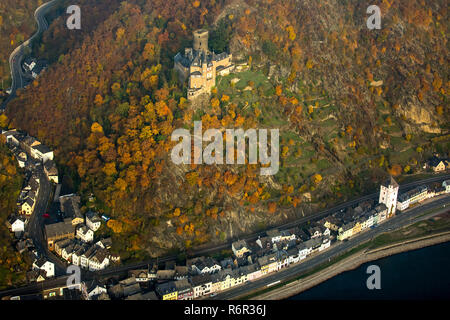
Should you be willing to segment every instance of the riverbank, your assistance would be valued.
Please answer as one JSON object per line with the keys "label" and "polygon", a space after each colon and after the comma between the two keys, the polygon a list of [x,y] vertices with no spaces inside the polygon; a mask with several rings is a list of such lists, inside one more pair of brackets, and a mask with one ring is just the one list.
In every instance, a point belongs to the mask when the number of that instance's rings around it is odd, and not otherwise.
{"label": "riverbank", "polygon": [[419,237],[415,239],[410,239],[396,243],[372,249],[367,248],[367,246],[362,245],[358,251],[348,257],[346,257],[329,266],[302,279],[296,280],[278,288],[254,296],[250,299],[257,300],[279,300],[288,298],[307,290],[327,280],[347,271],[353,270],[365,263],[400,253],[414,250],[450,241],[450,231],[446,231],[430,235]]}

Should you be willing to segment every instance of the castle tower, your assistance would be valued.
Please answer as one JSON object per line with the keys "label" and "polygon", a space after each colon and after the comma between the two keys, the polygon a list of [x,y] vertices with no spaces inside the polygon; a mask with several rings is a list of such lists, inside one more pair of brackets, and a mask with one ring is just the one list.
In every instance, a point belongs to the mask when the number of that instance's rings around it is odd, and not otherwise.
{"label": "castle tower", "polygon": [[208,51],[208,40],[209,34],[207,30],[203,29],[199,29],[199,30],[194,31],[193,35],[194,35],[193,45],[193,49],[196,51],[201,51],[205,53],[205,55]]}
{"label": "castle tower", "polygon": [[384,203],[386,206],[388,210],[387,217],[391,217],[396,211],[397,199],[399,187],[398,183],[391,177],[385,183],[381,184],[380,191],[379,203]]}

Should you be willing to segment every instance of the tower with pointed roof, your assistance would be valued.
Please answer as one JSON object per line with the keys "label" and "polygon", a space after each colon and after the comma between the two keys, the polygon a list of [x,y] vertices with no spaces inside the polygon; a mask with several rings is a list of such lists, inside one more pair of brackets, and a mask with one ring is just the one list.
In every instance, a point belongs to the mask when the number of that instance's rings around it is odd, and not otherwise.
{"label": "tower with pointed roof", "polygon": [[380,189],[379,203],[381,203],[385,204],[388,210],[387,216],[390,217],[395,214],[396,211],[397,199],[399,187],[398,183],[394,180],[392,176],[390,176],[390,178],[385,181],[385,182],[381,184]]}

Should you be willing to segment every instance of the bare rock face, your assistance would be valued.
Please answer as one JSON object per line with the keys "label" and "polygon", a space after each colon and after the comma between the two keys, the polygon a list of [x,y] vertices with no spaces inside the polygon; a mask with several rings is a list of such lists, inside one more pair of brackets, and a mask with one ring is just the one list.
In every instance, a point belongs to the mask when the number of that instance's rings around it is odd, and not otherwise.
{"label": "bare rock face", "polygon": [[405,105],[400,107],[399,112],[402,117],[412,125],[412,130],[415,128],[427,133],[441,133],[441,129],[436,126],[436,120],[431,112],[426,108],[422,107],[417,104],[413,102],[410,102]]}

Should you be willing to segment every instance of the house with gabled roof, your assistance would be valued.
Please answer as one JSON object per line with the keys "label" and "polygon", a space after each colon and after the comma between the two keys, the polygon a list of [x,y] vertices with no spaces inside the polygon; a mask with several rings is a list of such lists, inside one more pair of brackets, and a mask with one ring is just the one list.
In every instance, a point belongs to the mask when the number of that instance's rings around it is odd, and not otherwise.
{"label": "house with gabled roof", "polygon": [[193,300],[194,293],[193,292],[192,286],[189,282],[188,279],[182,279],[174,282],[177,292],[177,300]]}
{"label": "house with gabled roof", "polygon": [[94,237],[94,232],[89,228],[85,225],[81,224],[78,224],[76,227],[76,236],[82,241],[88,243],[93,241]]}
{"label": "house with gabled roof", "polygon": [[96,271],[105,269],[109,264],[110,263],[107,250],[99,248],[94,254],[89,257],[88,264],[89,271]]}
{"label": "house with gabled roof", "polygon": [[241,257],[246,253],[250,252],[249,248],[245,240],[240,240],[232,243],[232,250],[235,256],[237,257]]}
{"label": "house with gabled roof", "polygon": [[102,220],[97,213],[90,211],[88,211],[85,216],[86,216],[86,224],[89,228],[95,232],[96,231],[100,228],[102,221]]}
{"label": "house with gabled roof", "polygon": [[178,296],[178,293],[177,288],[174,281],[171,281],[163,283],[157,285],[156,288],[156,293],[160,296],[162,300],[177,300]]}
{"label": "house with gabled roof", "polygon": [[51,262],[42,257],[33,262],[33,269],[37,269],[44,270],[46,274],[46,277],[49,278],[54,277],[55,273],[55,268],[54,263]]}
{"label": "house with gabled roof", "polygon": [[59,182],[58,174],[58,170],[56,166],[56,164],[53,160],[49,160],[44,163],[44,171],[49,181],[54,182],[52,183],[58,184]]}

